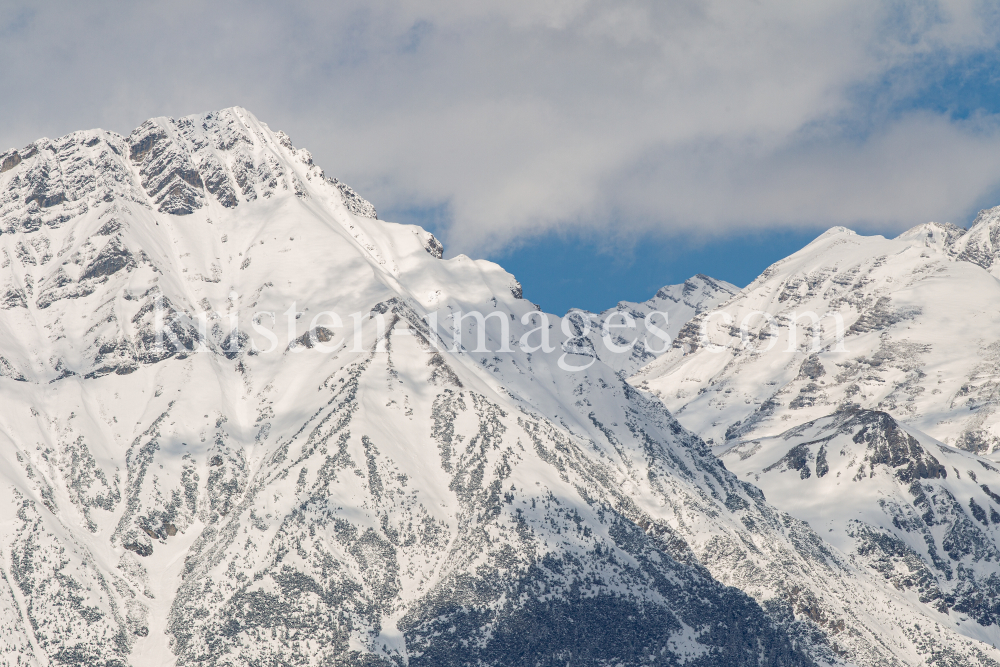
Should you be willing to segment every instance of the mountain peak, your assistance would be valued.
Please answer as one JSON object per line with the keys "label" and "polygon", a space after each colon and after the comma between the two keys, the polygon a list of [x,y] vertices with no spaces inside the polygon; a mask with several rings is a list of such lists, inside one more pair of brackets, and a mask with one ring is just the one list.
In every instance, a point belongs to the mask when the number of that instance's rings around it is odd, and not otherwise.
{"label": "mountain peak", "polygon": [[832,237],[844,235],[849,236],[855,236],[858,234],[853,230],[844,226],[834,226],[829,228],[814,239],[814,242]]}
{"label": "mountain peak", "polygon": [[951,223],[928,222],[913,227],[898,235],[894,240],[910,241],[921,243],[927,247],[933,247],[946,252],[951,252],[954,245],[966,234],[967,230]]}
{"label": "mountain peak", "polygon": [[[254,293],[267,281],[259,271],[267,243],[314,240],[328,248],[333,237],[347,252],[340,261],[330,254],[325,260],[331,269],[354,254],[377,267],[375,275],[398,272],[411,243],[428,259],[440,248],[435,238],[418,228],[369,224],[376,218],[375,208],[345,183],[326,177],[307,150],[295,148],[285,133],[273,131],[240,106],[179,118],[149,118],[127,136],[101,130],[77,131],[53,140],[43,139],[0,155],[0,262],[0,302],[10,343],[0,353],[0,376],[43,379],[134,370],[139,363],[157,358],[151,351],[154,301],[161,298],[169,308],[192,314],[206,310],[198,303],[223,304],[232,290]],[[88,321],[83,331],[65,325],[70,317]]]}
{"label": "mountain peak", "polygon": [[954,253],[959,259],[971,262],[993,272],[1000,254],[1000,206],[980,211],[966,234],[956,241],[952,249]]}

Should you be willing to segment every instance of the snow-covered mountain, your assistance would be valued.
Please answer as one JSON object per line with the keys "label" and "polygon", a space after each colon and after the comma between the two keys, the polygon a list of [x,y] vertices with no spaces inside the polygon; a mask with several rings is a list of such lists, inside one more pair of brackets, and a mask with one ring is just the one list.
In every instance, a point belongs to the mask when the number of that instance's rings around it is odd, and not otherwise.
{"label": "snow-covered mountain", "polygon": [[860,236],[844,228],[831,229],[800,251],[774,264],[747,288],[716,311],[693,318],[668,352],[642,369],[632,382],[656,393],[683,424],[715,444],[738,438],[775,435],[848,405],[883,411],[943,442],[966,450],[990,454],[1000,445],[1000,282],[984,268],[993,266],[991,238],[1000,237],[1000,208],[983,212],[968,233],[952,225],[930,223],[916,227],[893,239]]}
{"label": "snow-covered mountain", "polygon": [[1000,223],[1000,208],[982,212],[968,232],[951,225],[926,223],[892,239],[860,236],[846,229],[832,229],[798,252],[772,266],[744,291],[713,312],[693,317],[668,353],[641,369],[631,382],[659,396],[682,424],[707,438],[728,468],[762,488],[769,502],[810,525],[855,562],[881,574],[883,583],[905,593],[929,617],[951,625],[966,635],[994,643],[1000,605],[1000,474],[994,461],[998,454],[998,372],[1000,283],[993,274]]}
{"label": "snow-covered mountain", "polygon": [[592,341],[523,301],[516,279],[491,262],[442,258],[441,246],[426,230],[376,220],[374,207],[314,165],[308,153],[240,108],[197,116],[147,121],[128,137],[101,131],[78,132],[0,155],[0,406],[0,654],[8,665],[629,665],[1000,664],[997,625],[957,626],[854,556],[850,542],[836,541],[769,503],[757,487],[727,471],[700,438],[677,422],[658,398],[625,382],[619,369],[588,354]]}

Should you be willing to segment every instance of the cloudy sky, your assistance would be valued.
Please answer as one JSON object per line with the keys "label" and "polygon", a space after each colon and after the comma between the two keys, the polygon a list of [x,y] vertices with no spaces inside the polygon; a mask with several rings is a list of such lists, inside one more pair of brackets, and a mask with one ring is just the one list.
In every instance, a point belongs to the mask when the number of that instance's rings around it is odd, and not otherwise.
{"label": "cloudy sky", "polygon": [[929,219],[966,225],[979,208],[1000,204],[1000,17],[996,3],[850,0],[664,1],[343,2],[214,2],[44,3],[0,0],[0,147],[18,147],[38,138],[96,126],[127,133],[149,116],[177,116],[240,104],[314,153],[316,162],[373,201],[384,219],[424,224],[444,239],[448,252],[496,259],[523,281],[527,296],[556,311],[574,305],[603,309],[620,298],[645,299],[659,286],[701,272],[745,284],[766,266],[833,224],[890,235]]}

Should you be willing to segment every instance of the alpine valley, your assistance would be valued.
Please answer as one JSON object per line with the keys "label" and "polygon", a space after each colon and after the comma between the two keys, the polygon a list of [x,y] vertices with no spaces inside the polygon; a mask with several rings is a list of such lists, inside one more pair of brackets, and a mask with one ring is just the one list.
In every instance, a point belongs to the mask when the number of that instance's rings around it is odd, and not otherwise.
{"label": "alpine valley", "polygon": [[149,119],[127,137],[100,130],[78,132],[0,154],[0,662],[6,665],[167,666],[401,665],[1000,666],[1000,436],[1000,208],[982,213],[970,230],[930,222],[890,240],[834,228],[742,289],[702,276],[662,289],[649,301],[551,321],[525,298],[516,279],[491,262],[453,257],[424,229],[377,220],[375,208],[344,183],[325,175],[307,152],[239,107],[197,116]]}

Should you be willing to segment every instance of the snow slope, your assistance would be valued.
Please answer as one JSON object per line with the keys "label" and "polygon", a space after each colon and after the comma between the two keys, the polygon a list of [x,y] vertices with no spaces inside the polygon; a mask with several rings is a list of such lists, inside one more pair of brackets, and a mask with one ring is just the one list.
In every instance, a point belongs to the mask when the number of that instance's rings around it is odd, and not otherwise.
{"label": "snow slope", "polygon": [[[378,221],[371,205],[313,164],[310,155],[241,108],[179,119],[153,118],[126,137],[101,131],[79,132],[0,155],[0,373],[0,654],[8,664],[47,665],[564,665],[999,664],[991,627],[976,636],[939,618],[795,518],[768,504],[758,489],[725,470],[699,437],[682,427],[655,397],[636,390],[556,323],[547,329],[512,277],[492,263],[459,257],[443,261],[439,242],[422,229]],[[538,340],[549,331],[554,352],[525,352],[517,342]],[[167,311],[170,334],[157,344],[158,302]],[[450,316],[473,311],[490,316],[481,323]]]}

